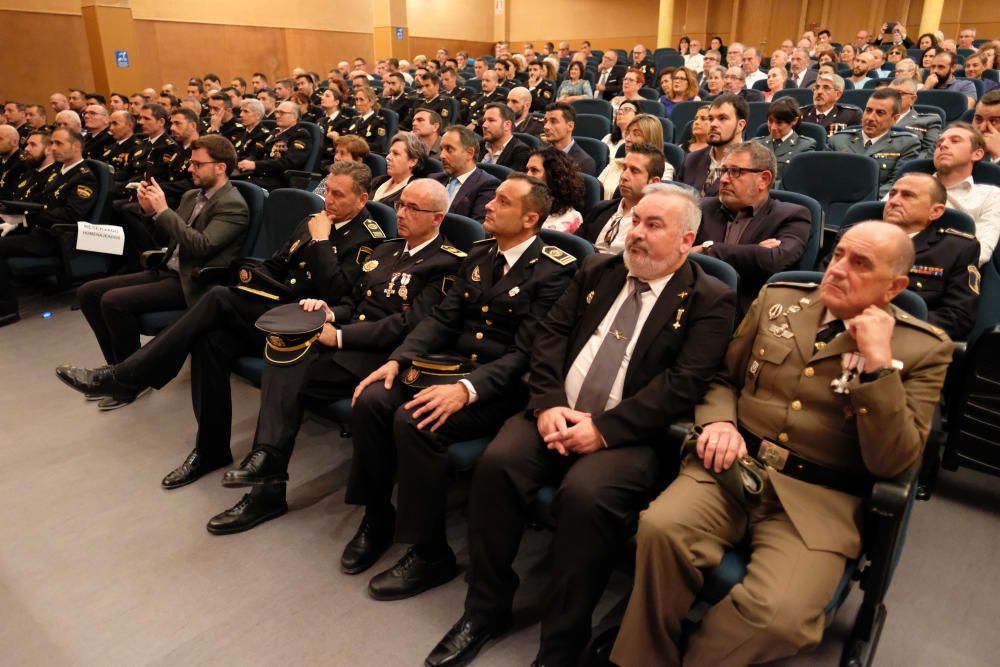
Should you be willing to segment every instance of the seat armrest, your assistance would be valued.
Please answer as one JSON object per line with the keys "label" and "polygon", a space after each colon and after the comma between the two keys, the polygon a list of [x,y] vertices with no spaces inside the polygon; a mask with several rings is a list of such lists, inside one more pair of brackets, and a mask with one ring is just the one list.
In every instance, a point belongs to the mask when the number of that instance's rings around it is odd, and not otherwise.
{"label": "seat armrest", "polygon": [[233,267],[229,266],[206,266],[202,267],[197,267],[191,271],[191,275],[194,280],[204,285],[220,285],[230,282],[230,277],[233,273]]}
{"label": "seat armrest", "polygon": [[142,268],[147,270],[160,268],[166,260],[166,249],[145,250],[140,256],[140,265]]}
{"label": "seat armrest", "polygon": [[323,174],[319,173],[299,170],[287,170],[283,173],[290,187],[311,191],[315,188],[323,178]]}

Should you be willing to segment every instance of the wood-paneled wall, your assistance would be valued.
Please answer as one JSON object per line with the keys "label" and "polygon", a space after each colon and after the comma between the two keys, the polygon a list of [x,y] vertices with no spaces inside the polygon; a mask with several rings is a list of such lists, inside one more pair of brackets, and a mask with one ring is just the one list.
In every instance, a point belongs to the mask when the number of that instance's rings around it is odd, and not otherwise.
{"label": "wood-paneled wall", "polygon": [[469,41],[449,39],[439,39],[431,37],[419,37],[411,36],[409,41],[411,57],[421,54],[433,59],[438,48],[446,48],[452,57],[460,50],[467,51],[471,57],[475,57],[493,52],[493,43],[488,41]]}

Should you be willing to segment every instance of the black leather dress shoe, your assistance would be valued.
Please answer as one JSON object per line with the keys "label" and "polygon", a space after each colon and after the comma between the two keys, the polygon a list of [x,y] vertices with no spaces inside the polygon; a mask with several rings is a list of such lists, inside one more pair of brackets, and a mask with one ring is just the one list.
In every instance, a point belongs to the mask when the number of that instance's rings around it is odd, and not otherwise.
{"label": "black leather dress shoe", "polygon": [[105,366],[95,369],[86,369],[65,365],[57,367],[56,374],[59,379],[72,388],[84,394],[98,394],[124,400],[134,397],[141,388],[120,381],[113,366]]}
{"label": "black leather dress shoe", "polygon": [[9,313],[11,314],[0,315],[0,327],[1,327],[13,324],[19,321],[20,317],[18,313]]}
{"label": "black leather dress shoe", "polygon": [[213,517],[209,521],[206,527],[211,534],[231,534],[245,531],[271,519],[279,517],[287,512],[287,504],[283,495],[261,494],[248,493],[233,507]]}
{"label": "black leather dress shoe", "polygon": [[361,525],[356,533],[345,547],[341,560],[341,570],[347,574],[358,574],[368,569],[375,564],[378,560],[393,543],[395,515],[394,509],[390,508],[376,516],[366,513]]}
{"label": "black leather dress shoe", "polygon": [[488,641],[498,637],[506,631],[510,624],[509,620],[500,624],[487,625],[474,620],[466,613],[447,633],[431,652],[425,661],[425,667],[457,667],[468,665]]}
{"label": "black leather dress shoe", "polygon": [[454,554],[449,550],[446,557],[433,561],[428,561],[419,556],[415,548],[411,546],[404,556],[390,569],[374,577],[369,584],[369,594],[374,600],[387,601],[405,599],[419,594],[449,581],[457,575],[457,568]]}
{"label": "black leather dress shoe", "polygon": [[206,461],[195,448],[187,457],[182,464],[166,475],[161,482],[162,486],[167,489],[179,488],[195,481],[212,471],[232,463],[232,459],[215,462]]}
{"label": "black leather dress shoe", "polygon": [[288,472],[277,457],[264,450],[254,450],[245,458],[238,469],[227,471],[223,477],[222,486],[229,488],[234,488],[283,482],[288,480]]}

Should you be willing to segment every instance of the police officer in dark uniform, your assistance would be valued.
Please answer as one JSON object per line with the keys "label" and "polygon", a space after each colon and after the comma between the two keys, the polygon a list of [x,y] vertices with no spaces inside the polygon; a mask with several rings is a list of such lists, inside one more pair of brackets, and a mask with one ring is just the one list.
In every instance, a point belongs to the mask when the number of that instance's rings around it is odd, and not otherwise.
{"label": "police officer in dark uniform", "polygon": [[434,111],[440,116],[445,126],[455,123],[452,112],[451,98],[440,92],[440,77],[435,73],[429,72],[417,80],[421,91],[411,108],[410,115],[405,121],[404,125],[407,129],[412,127],[412,115],[414,110],[419,107]]}
{"label": "police officer in dark uniform", "polygon": [[387,120],[381,113],[381,108],[378,102],[374,91],[370,88],[365,87],[355,91],[354,95],[356,115],[346,129],[345,133],[359,136],[365,140],[372,151],[384,155],[388,149]]}
{"label": "police officer in dark uniform", "polygon": [[400,119],[400,124],[406,123],[406,127],[410,127],[412,120],[412,115],[416,100],[405,92],[405,80],[401,73],[397,72],[388,73],[383,81],[382,97],[378,98],[381,109],[388,109],[394,111]]}
{"label": "police officer in dark uniform", "polygon": [[470,103],[465,121],[467,126],[475,131],[480,131],[482,116],[485,110],[486,105],[492,102],[506,102],[507,93],[504,90],[498,87],[498,78],[495,71],[490,70],[485,72],[482,79],[482,94]]}
{"label": "police officer in dark uniform", "polygon": [[887,193],[892,182],[896,180],[900,166],[907,161],[915,158],[919,155],[921,144],[920,139],[907,131],[897,129],[893,127],[900,114],[901,106],[899,92],[886,88],[875,90],[867,102],[860,128],[849,128],[834,135],[829,142],[829,150],[870,156],[877,161],[879,169],[879,196],[883,196]]}
{"label": "police officer in dark uniform", "polygon": [[825,73],[817,75],[813,90],[814,104],[802,107],[802,117],[804,121],[820,124],[826,129],[829,136],[850,126],[861,124],[862,114],[861,108],[851,105],[838,103],[844,89],[844,79],[836,74]]}
{"label": "police officer in dark uniform", "polygon": [[299,124],[300,110],[295,102],[285,101],[280,104],[276,110],[277,128],[266,140],[264,146],[264,158],[257,160],[244,159],[238,162],[237,167],[253,183],[267,190],[287,187],[286,170],[300,170],[304,167],[310,151],[312,140],[309,131]]}
{"label": "police officer in dark uniform", "polygon": [[162,388],[180,371],[189,353],[190,357],[193,401],[198,427],[196,446],[184,462],[161,481],[164,488],[172,489],[189,484],[210,471],[230,464],[231,399],[229,375],[233,363],[241,356],[259,356],[264,348],[265,338],[254,326],[257,318],[276,305],[313,297],[336,303],[359,280],[362,264],[368,260],[372,249],[386,237],[364,209],[372,174],[366,165],[348,162],[334,163],[327,179],[326,210],[303,220],[280,250],[263,263],[241,266],[236,287],[213,287],[203,296],[180,319],[123,362],[91,370],[68,366],[57,368],[57,376],[79,392],[113,396],[133,396],[147,387]]}
{"label": "police officer in dark uniform", "polygon": [[105,149],[115,142],[108,128],[109,122],[107,109],[100,105],[94,104],[88,106],[84,111],[85,116],[84,123],[87,128],[83,156],[87,159],[100,159]]}
{"label": "police officer in dark uniform", "polygon": [[[84,164],[82,154],[84,140],[81,134],[72,128],[59,128],[51,135],[50,148],[53,159],[60,167],[47,178],[40,199],[42,210],[25,212],[27,233],[9,234],[0,238],[0,322],[8,324],[20,319],[16,294],[9,283],[6,259],[10,257],[44,257],[57,254],[59,249],[59,238],[49,233],[49,228],[57,224],[75,224],[81,220],[85,220],[97,201],[97,176]],[[17,214],[22,211],[6,209],[5,213]],[[12,225],[11,220],[5,220],[4,225]]]}
{"label": "police officer in dark uniform", "polygon": [[20,146],[20,136],[15,128],[8,125],[0,125],[0,200],[9,200],[17,184],[23,179],[26,167],[22,158]]}
{"label": "police officer in dark uniform", "polygon": [[446,67],[440,72],[441,88],[442,92],[459,101],[459,119],[455,119],[450,122],[456,122],[466,116],[468,107],[476,95],[469,89],[459,84],[459,78],[456,70],[452,67]]}
{"label": "police officer in dark uniform", "polygon": [[[477,244],[464,261],[454,284],[440,305],[390,354],[390,361],[367,377],[358,387],[352,424],[354,435],[354,463],[346,495],[347,503],[366,505],[365,520],[345,549],[340,566],[346,573],[359,573],[374,564],[394,540],[414,545],[395,567],[375,577],[369,585],[369,595],[379,600],[402,599],[441,584],[456,576],[455,558],[445,538],[445,519],[448,460],[447,448],[452,443],[493,434],[506,418],[523,408],[527,395],[523,381],[537,324],[562,293],[575,268],[576,259],[555,247],[545,246],[536,234],[551,205],[547,188],[538,180],[516,172],[498,187],[496,198],[487,205],[485,228],[494,238]],[[396,521],[391,499],[394,476],[398,478],[400,514]],[[438,361],[427,356],[447,352],[447,358]]]}
{"label": "police officer in dark uniform", "polygon": [[529,77],[526,87],[532,98],[530,111],[544,113],[545,108],[554,101],[555,97],[554,81],[545,77],[546,67],[542,62],[533,62],[528,65]]}
{"label": "police officer in dark uniform", "polygon": [[125,110],[111,113],[109,130],[114,140],[103,152],[98,159],[114,167],[112,190],[113,199],[118,193],[124,193],[124,185],[133,178],[135,164],[132,157],[139,147],[139,138],[134,134],[135,118]]}
{"label": "police officer in dark uniform", "polygon": [[[231,488],[251,486],[251,497],[268,496],[254,505],[255,513],[267,513],[270,501],[282,500],[288,465],[302,417],[304,400],[325,405],[351,396],[360,381],[385,362],[391,352],[440,301],[453,282],[464,253],[450,245],[438,230],[447,208],[447,191],[440,183],[425,178],[408,184],[399,201],[399,228],[403,238],[386,241],[377,247],[362,267],[362,275],[351,292],[335,305],[313,300],[303,303],[305,310],[322,310],[327,322],[315,347],[294,363],[273,362],[266,365],[262,378],[261,405],[253,449],[240,467],[225,474],[223,485]],[[244,514],[245,522],[227,524],[230,533],[250,527],[252,514]],[[280,483],[282,488],[266,488]]]}
{"label": "police officer in dark uniform", "polygon": [[[26,202],[40,203],[46,185],[56,178],[61,167],[59,163],[55,162],[50,155],[46,155],[46,150],[50,143],[50,133],[43,130],[37,130],[29,134],[29,139],[22,152],[22,160],[25,170],[20,179],[15,183],[10,195],[6,200]],[[10,232],[16,234],[20,232],[28,233],[23,227]]]}
{"label": "police officer in dark uniform", "polygon": [[[131,158],[133,173],[130,182],[137,183],[142,180],[156,179],[161,182],[169,181],[170,165],[178,149],[176,142],[171,138],[166,130],[169,116],[167,110],[157,104],[147,104],[142,107],[139,117],[139,123],[145,137],[133,152]],[[112,195],[115,200],[125,200],[134,199],[134,195],[123,184],[121,188]]]}
{"label": "police officer in dark uniform", "polygon": [[247,160],[256,161],[262,159],[265,154],[266,142],[271,133],[270,129],[261,123],[264,113],[264,106],[257,99],[248,99],[241,101],[240,117],[243,128],[241,134],[233,144],[237,152],[237,160]]}
{"label": "police officer in dark uniform", "polygon": [[645,46],[641,44],[638,44],[633,48],[631,56],[632,60],[628,65],[629,68],[637,69],[641,71],[646,82],[650,82],[656,80],[656,65]]}
{"label": "police officer in dark uniform", "polygon": [[205,134],[219,134],[235,145],[242,137],[244,133],[244,127],[234,116],[232,105],[232,99],[224,93],[214,93],[208,98],[209,114],[209,120]]}

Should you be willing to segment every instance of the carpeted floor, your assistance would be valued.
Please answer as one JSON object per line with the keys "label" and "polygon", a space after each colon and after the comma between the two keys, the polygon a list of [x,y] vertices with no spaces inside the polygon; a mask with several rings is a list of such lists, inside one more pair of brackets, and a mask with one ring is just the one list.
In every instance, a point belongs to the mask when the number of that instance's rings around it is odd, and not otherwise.
{"label": "carpeted floor", "polygon": [[[217,538],[204,531],[206,519],[236,502],[241,493],[220,487],[217,474],[174,492],[162,491],[158,481],[189,452],[194,434],[187,369],[162,391],[152,393],[126,408],[105,414],[57,381],[52,371],[57,364],[100,365],[99,351],[80,313],[70,310],[68,295],[26,299],[22,322],[0,330],[0,424],[0,527],[0,665],[191,665],[417,665],[461,613],[465,587],[461,578],[416,598],[391,604],[372,601],[366,594],[368,575],[344,576],[336,566],[342,549],[360,521],[360,511],[343,503],[350,448],[333,427],[310,420],[305,424],[290,471],[290,514],[243,534]],[[1000,663],[1000,634],[994,629],[1000,614],[1000,479],[966,471],[944,474],[933,501],[916,505],[905,552],[887,603],[889,614],[876,659],[877,666],[986,666]],[[545,532],[533,531],[527,537],[516,567],[522,575],[515,632],[483,651],[477,665],[528,665],[537,650],[537,610],[548,568]],[[238,460],[248,449],[257,413],[258,390],[234,379],[234,455]],[[835,665],[839,657],[838,643],[858,598],[853,595],[818,650],[785,662],[796,665]],[[455,494],[449,530],[461,564],[468,563],[460,494]],[[629,582],[617,574],[594,620],[602,626],[628,590]],[[397,546],[370,574],[390,566],[402,552]]]}

